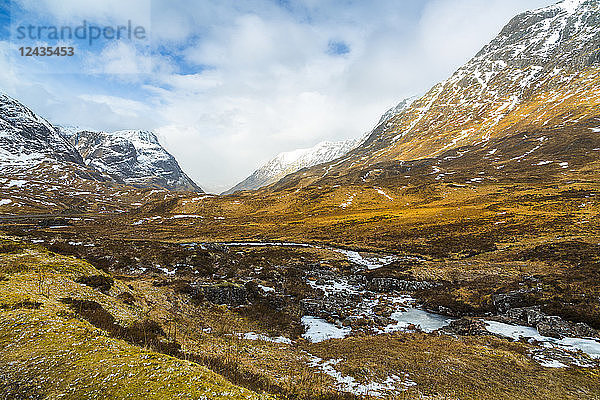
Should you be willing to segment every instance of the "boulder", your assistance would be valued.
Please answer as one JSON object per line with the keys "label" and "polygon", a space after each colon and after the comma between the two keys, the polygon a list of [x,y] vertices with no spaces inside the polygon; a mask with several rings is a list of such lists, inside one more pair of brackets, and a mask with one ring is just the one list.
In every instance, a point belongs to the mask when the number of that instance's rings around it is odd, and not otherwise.
{"label": "boulder", "polygon": [[438,285],[430,282],[424,281],[411,281],[394,278],[373,278],[368,284],[368,288],[373,291],[387,293],[385,292],[398,291],[415,291],[429,289]]}
{"label": "boulder", "polygon": [[535,327],[541,335],[555,338],[572,337],[598,337],[598,332],[587,324],[583,323],[578,323],[567,321],[558,316],[550,316],[541,311],[538,305],[533,307],[527,307],[511,309],[504,314],[505,318],[512,322],[520,323],[528,326]]}
{"label": "boulder", "polygon": [[455,336],[461,336],[492,335],[487,330],[484,322],[480,320],[469,318],[464,317],[450,322],[450,324],[440,329],[439,332],[450,335]]}
{"label": "boulder", "polygon": [[246,288],[236,284],[226,282],[213,285],[205,285],[199,287],[203,294],[205,299],[215,304],[234,306],[239,306],[248,304],[248,294]]}

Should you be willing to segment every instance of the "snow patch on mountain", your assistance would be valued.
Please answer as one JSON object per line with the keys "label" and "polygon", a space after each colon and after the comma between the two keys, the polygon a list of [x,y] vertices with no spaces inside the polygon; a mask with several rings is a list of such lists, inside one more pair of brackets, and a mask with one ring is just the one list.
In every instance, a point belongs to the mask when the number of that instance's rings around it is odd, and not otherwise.
{"label": "snow patch on mountain", "polygon": [[406,110],[417,100],[422,96],[413,96],[403,100],[395,106],[386,111],[379,120],[378,125],[388,120],[393,117],[402,113]]}
{"label": "snow patch on mountain", "polygon": [[181,169],[175,158],[164,149],[153,132],[141,130],[126,130],[111,132],[97,132],[84,130],[77,132],[72,129],[64,129],[64,134],[78,150],[82,156],[86,165],[110,176],[119,181],[138,187],[157,187],[175,190],[202,191]]}

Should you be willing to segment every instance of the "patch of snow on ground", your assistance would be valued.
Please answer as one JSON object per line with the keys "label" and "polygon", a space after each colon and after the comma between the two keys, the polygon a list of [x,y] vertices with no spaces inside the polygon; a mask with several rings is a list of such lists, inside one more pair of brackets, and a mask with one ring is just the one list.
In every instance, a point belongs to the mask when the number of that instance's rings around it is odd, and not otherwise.
{"label": "patch of snow on ground", "polygon": [[408,374],[404,373],[402,377],[396,374],[387,377],[385,381],[379,382],[360,383],[353,377],[344,375],[336,370],[334,366],[340,363],[342,359],[332,359],[324,361],[320,358],[311,355],[311,361],[308,366],[317,368],[334,379],[336,382],[336,388],[341,391],[361,396],[382,397],[391,392],[407,390],[410,386],[416,386],[416,383],[408,379]]}
{"label": "patch of snow on ground", "polygon": [[374,257],[364,257],[359,253],[355,251],[340,249],[332,249],[332,250],[343,254],[347,256],[348,260],[353,263],[363,266],[370,270],[380,268],[394,262],[397,258],[396,256]]}
{"label": "patch of snow on ground", "polygon": [[340,204],[341,209],[342,208],[345,208],[351,205],[354,198],[355,198],[356,194],[353,194],[349,196],[346,201]]}
{"label": "patch of snow on ground", "polygon": [[7,186],[8,188],[12,187],[16,187],[21,188],[26,184],[29,182],[25,180],[10,180]]}
{"label": "patch of snow on ground", "polygon": [[340,280],[333,280],[325,282],[320,284],[315,281],[310,281],[309,279],[308,284],[315,289],[319,289],[323,291],[328,296],[332,294],[339,293],[357,294],[360,293],[355,287],[346,281]]}
{"label": "patch of snow on ground", "polygon": [[267,286],[261,285],[260,284],[257,286],[265,292],[275,292],[275,289]]}
{"label": "patch of snow on ground", "polygon": [[593,131],[592,132],[596,133],[600,133],[600,128],[589,128]]}
{"label": "patch of snow on ground", "polygon": [[8,199],[0,199],[0,206],[8,205],[8,204],[12,203],[12,200]]}
{"label": "patch of snow on ground", "polygon": [[286,344],[292,344],[292,341],[288,338],[281,336],[275,337],[273,338],[266,335],[254,333],[255,332],[250,332],[243,334],[239,334],[237,335],[246,340],[262,341],[275,343]]}
{"label": "patch of snow on ground", "polygon": [[388,199],[388,200],[393,201],[393,198],[391,197],[387,194],[381,189],[380,188],[376,188],[377,192]]}
{"label": "patch of snow on ground", "polygon": [[172,270],[167,269],[169,268],[164,267],[157,267],[158,269],[162,271],[167,275],[175,275],[176,271],[177,273],[177,268],[176,268]]}
{"label": "patch of snow on ground", "polygon": [[330,339],[341,339],[347,336],[351,333],[351,328],[345,327],[340,328],[328,322],[323,319],[311,316],[303,316],[301,320],[302,324],[306,327],[306,332],[301,336],[313,343],[321,342]]}

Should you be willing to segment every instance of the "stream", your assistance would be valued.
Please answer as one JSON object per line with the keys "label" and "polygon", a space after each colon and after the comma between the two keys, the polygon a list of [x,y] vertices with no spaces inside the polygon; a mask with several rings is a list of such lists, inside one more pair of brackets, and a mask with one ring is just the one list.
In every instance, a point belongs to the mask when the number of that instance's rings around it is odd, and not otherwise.
{"label": "stream", "polygon": [[[350,314],[349,318],[372,317],[377,306],[384,304],[392,308],[389,323],[376,329],[375,334],[418,331],[432,333],[450,324],[455,319],[421,309],[416,299],[407,294],[393,293],[378,293],[367,290],[365,286],[352,281],[349,277],[340,274],[314,275],[307,271],[307,283],[315,289],[323,292],[325,301],[339,302]],[[544,367],[563,368],[572,365],[583,367],[596,366],[600,361],[600,338],[575,338],[567,337],[560,339],[543,336],[533,327],[509,324],[490,320],[482,320],[489,333],[512,340],[525,340],[538,347],[529,355]],[[395,255],[375,255],[327,246],[286,242],[231,242],[221,244],[228,246],[254,246],[307,247],[324,249],[344,254],[350,263],[364,270],[373,270],[386,266],[402,257]],[[314,343],[332,339],[342,339],[353,334],[353,327],[344,325],[338,320],[333,321],[323,316],[305,314],[301,320],[305,328],[303,338]],[[348,298],[359,298],[359,302],[351,302]]]}

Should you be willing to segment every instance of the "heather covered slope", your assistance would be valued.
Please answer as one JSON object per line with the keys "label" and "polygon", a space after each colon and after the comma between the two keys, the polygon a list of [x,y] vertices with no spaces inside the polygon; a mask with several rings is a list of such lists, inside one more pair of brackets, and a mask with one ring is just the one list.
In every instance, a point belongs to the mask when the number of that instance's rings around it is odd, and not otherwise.
{"label": "heather covered slope", "polygon": [[0,400],[54,398],[77,399],[105,398],[120,399],[163,399],[167,398],[206,399],[266,399],[270,398],[236,386],[206,368],[194,363],[155,352],[168,353],[169,340],[161,326],[148,319],[148,310],[133,306],[122,293],[131,293],[126,283],[112,278],[83,260],[58,255],[39,247],[2,239],[0,246]]}

